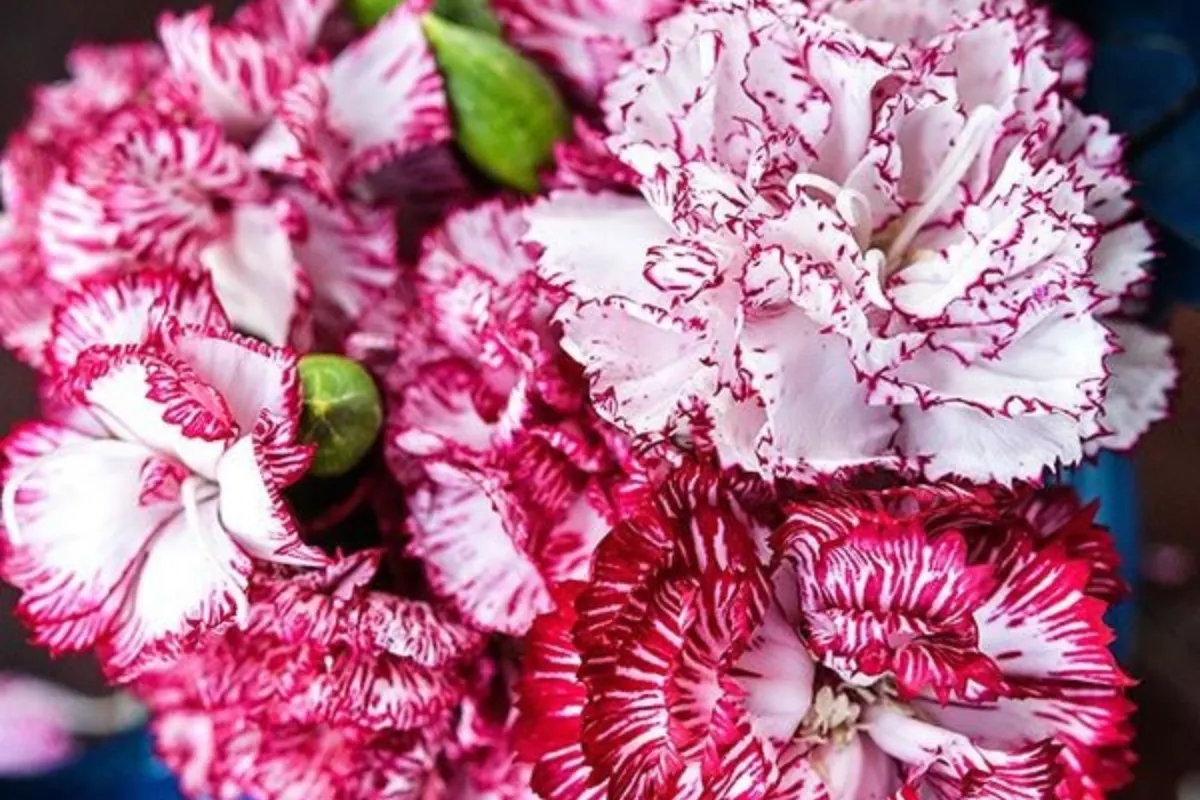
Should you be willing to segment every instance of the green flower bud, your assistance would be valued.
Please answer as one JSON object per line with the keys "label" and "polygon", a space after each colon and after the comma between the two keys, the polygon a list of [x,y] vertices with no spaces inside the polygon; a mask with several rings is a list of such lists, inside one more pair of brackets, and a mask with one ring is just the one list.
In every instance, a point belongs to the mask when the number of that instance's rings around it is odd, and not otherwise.
{"label": "green flower bud", "polygon": [[554,144],[567,136],[569,129],[568,113],[553,84],[540,69],[499,38],[426,14],[423,18],[425,32],[438,60],[455,120],[456,139],[463,152],[479,169],[498,182],[525,192],[533,193],[539,190],[538,172],[552,160]]}
{"label": "green flower bud", "polygon": [[347,473],[359,463],[376,441],[383,423],[382,403],[378,389],[369,373],[358,363],[340,356],[318,354],[300,358],[299,368],[303,397],[301,436],[304,443],[316,445],[316,455],[309,473],[319,477],[333,477]]}

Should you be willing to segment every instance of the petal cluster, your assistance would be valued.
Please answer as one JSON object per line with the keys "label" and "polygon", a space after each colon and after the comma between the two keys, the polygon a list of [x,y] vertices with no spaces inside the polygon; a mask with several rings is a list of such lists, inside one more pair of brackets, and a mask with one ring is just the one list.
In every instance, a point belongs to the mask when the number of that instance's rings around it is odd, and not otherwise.
{"label": "petal cluster", "polygon": [[545,798],[610,797],[703,797],[845,800],[864,797],[1099,797],[1124,780],[1129,707],[1121,691],[1128,682],[1114,663],[1103,621],[1108,576],[1082,552],[1112,547],[1072,498],[962,489],[945,485],[821,496],[789,502],[784,523],[767,528],[714,469],[692,465],[671,476],[653,501],[618,525],[599,547],[590,581],[566,586],[557,611],[536,622],[521,691],[522,754],[534,764],[533,787]]}
{"label": "petal cluster", "polygon": [[[1103,120],[1083,115],[1059,89],[1063,57],[1045,17],[1018,3],[985,3],[959,13],[907,13],[894,26],[872,8],[888,3],[834,3],[823,11],[758,0],[690,7],[667,21],[608,89],[604,102],[612,156],[637,175],[636,192],[563,188],[530,212],[529,241],[540,247],[539,274],[568,296],[558,311],[567,350],[586,369],[600,413],[629,432],[656,442],[682,435],[717,451],[723,463],[775,477],[811,479],[864,465],[903,468],[933,479],[951,475],[984,481],[1034,480],[1055,463],[1072,464],[1101,447],[1128,447],[1164,410],[1175,375],[1164,337],[1124,322],[1125,300],[1145,278],[1152,244],[1144,224],[1132,219],[1119,142]],[[897,42],[873,37],[878,29],[890,30]]]}
{"label": "petal cluster", "polygon": [[440,784],[443,754],[458,739],[451,728],[468,693],[466,665],[480,654],[481,638],[432,605],[372,588],[381,578],[381,552],[364,551],[316,573],[261,578],[251,592],[247,627],[208,642],[168,669],[145,674],[136,688],[155,710],[154,729],[158,753],[177,774],[188,794],[232,800],[246,795],[283,798],[426,798]]}
{"label": "petal cluster", "polygon": [[248,577],[257,563],[320,566],[326,556],[304,544],[280,491],[305,473],[311,451],[297,441],[301,409],[295,355],[234,334],[207,280],[179,278],[170,273],[147,272],[92,284],[72,296],[54,320],[55,342],[47,357],[57,365],[54,418],[20,425],[4,442],[4,576],[23,593],[18,610],[34,630],[35,640],[56,652],[96,649],[110,672],[123,677],[177,653],[206,631],[246,621]]}
{"label": "petal cluster", "polygon": [[224,306],[239,329],[275,344],[307,345],[316,336],[327,346],[340,346],[340,337],[372,301],[398,278],[396,205],[378,206],[369,181],[380,169],[406,157],[444,145],[451,136],[442,82],[415,13],[400,8],[364,37],[342,48],[321,38],[336,5],[329,0],[255,0],[226,24],[217,24],[208,9],[161,17],[158,44],[78,49],[69,57],[70,80],[37,91],[33,115],[7,148],[3,163],[4,223],[0,232],[1,333],[7,345],[38,367],[54,308],[78,282],[103,273],[151,268],[209,272]]}
{"label": "petal cluster", "polygon": [[[490,2],[250,0],[226,21],[209,9],[162,15],[154,43],[72,50],[66,80],[34,91],[32,114],[0,155],[0,341],[38,372],[42,418],[13,429],[0,445],[0,575],[20,592],[19,614],[51,653],[87,652],[146,704],[158,753],[191,798],[317,800],[1101,800],[1129,780],[1131,709],[1103,615],[1126,592],[1111,539],[1070,488],[1048,486],[1048,470],[1134,443],[1164,412],[1176,375],[1167,338],[1140,323],[1153,240],[1132,205],[1120,137],[1077,107],[1090,52],[1083,34],[1027,0],[500,0]],[[64,758],[83,723],[24,714],[24,688],[7,687],[36,736],[14,749],[13,768]],[[468,160],[555,150],[536,198],[508,195]],[[575,112],[572,136],[550,144],[545,113]]]}
{"label": "petal cluster", "polygon": [[521,635],[537,615],[551,609],[553,584],[585,575],[592,549],[612,521],[621,486],[637,468],[627,446],[585,406],[582,380],[550,339],[547,309],[535,286],[534,262],[519,241],[526,229],[523,210],[495,200],[454,214],[429,238],[417,269],[416,292],[426,323],[417,352],[393,365],[391,377],[397,388],[388,427],[388,456],[394,472],[411,490],[408,552],[424,561],[433,589],[451,599],[466,617],[485,630]]}

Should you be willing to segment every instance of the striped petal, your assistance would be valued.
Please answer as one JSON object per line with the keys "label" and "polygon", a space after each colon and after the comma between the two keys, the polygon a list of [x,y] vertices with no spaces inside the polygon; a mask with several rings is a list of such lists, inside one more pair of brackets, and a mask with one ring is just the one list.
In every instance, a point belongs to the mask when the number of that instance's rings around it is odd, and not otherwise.
{"label": "striped petal", "polygon": [[390,14],[360,40],[351,45],[326,68],[316,68],[303,75],[295,87],[282,98],[279,119],[255,148],[252,158],[260,168],[305,180],[313,191],[326,193],[364,176],[403,156],[450,139],[450,124],[441,78],[415,12],[402,6]]}
{"label": "striped petal", "polygon": [[434,590],[450,599],[466,617],[481,628],[518,635],[527,630],[537,615],[553,608],[550,592],[539,569],[525,549],[528,530],[520,508],[491,475],[477,470],[457,467],[447,463],[426,465],[430,485],[419,489],[410,502],[410,552],[424,561]]}
{"label": "striped petal", "polygon": [[227,330],[229,324],[209,281],[204,278],[171,272],[143,271],[116,278],[109,277],[91,281],[69,295],[56,311],[52,326],[52,344],[48,361],[59,371],[71,368],[82,352],[96,345],[138,345],[150,341],[166,327],[168,322],[207,329]]}
{"label": "striped petal", "polygon": [[250,30],[212,25],[212,8],[205,8],[179,16],[168,13],[159,20],[159,33],[172,75],[185,91],[195,95],[199,112],[219,123],[235,138],[248,139],[268,123],[281,95],[292,85],[302,64],[301,58],[288,41],[268,39]]}

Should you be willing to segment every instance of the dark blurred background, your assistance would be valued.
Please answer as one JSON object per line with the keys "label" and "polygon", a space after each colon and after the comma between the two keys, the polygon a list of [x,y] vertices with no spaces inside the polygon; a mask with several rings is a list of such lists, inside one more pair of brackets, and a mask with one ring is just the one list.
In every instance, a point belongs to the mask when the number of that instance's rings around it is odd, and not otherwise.
{"label": "dark blurred background", "polygon": [[[1130,668],[1141,682],[1135,692],[1141,707],[1137,720],[1139,762],[1136,785],[1127,796],[1141,800],[1200,800],[1200,653],[1200,584],[1193,566],[1200,558],[1200,349],[1200,313],[1181,309],[1170,313],[1170,324],[1178,345],[1184,376],[1172,420],[1157,427],[1144,441],[1136,457],[1143,522],[1143,579]],[[155,19],[161,10],[194,7],[201,2],[157,0],[0,0],[0,132],[6,135],[22,122],[30,86],[63,77],[63,59],[71,44],[82,41],[112,42],[153,36]],[[84,659],[51,660],[39,651],[24,645],[25,634],[12,617],[13,592],[0,588],[0,670],[37,674],[90,693],[103,693],[103,684],[92,664]],[[0,431],[36,411],[30,374],[6,355],[0,355]],[[217,0],[214,5],[226,12],[237,4],[232,0]],[[1200,0],[1182,0],[1182,4],[1200,6]],[[1200,138],[1192,146],[1200,152]]]}

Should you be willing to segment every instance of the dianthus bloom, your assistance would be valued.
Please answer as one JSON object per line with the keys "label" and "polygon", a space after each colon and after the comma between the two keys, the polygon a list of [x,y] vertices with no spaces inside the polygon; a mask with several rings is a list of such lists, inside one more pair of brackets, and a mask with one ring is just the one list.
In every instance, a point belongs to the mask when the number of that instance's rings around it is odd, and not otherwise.
{"label": "dianthus bloom", "polygon": [[1126,779],[1127,683],[1107,648],[1111,637],[1102,620],[1110,577],[1087,554],[1106,547],[1105,535],[1070,496],[1049,496],[1053,514],[1033,499],[949,486],[854,492],[791,503],[783,525],[769,531],[755,521],[712,469],[686,465],[667,481],[657,498],[616,527],[598,548],[590,581],[568,586],[558,612],[539,619],[530,637],[522,695],[524,754],[536,763],[532,784],[544,798],[771,798],[775,800],[853,800],[857,798],[1097,798]]}
{"label": "dianthus bloom", "polygon": [[0,335],[27,361],[39,367],[54,306],[80,281],[103,273],[149,267],[209,272],[224,306],[238,328],[275,344],[308,344],[315,335],[336,347],[347,326],[396,278],[397,208],[377,205],[369,180],[382,166],[449,141],[450,125],[441,79],[415,13],[402,7],[330,59],[320,35],[337,4],[331,0],[254,0],[225,25],[214,24],[210,8],[160,19],[160,45],[79,48],[69,58],[70,80],[38,91],[29,123],[9,143],[2,162],[5,215],[0,231]]}
{"label": "dianthus bloom", "polygon": [[247,627],[208,640],[169,668],[146,674],[136,686],[154,712],[153,728],[159,755],[180,776],[183,789],[191,795],[230,800],[246,796],[292,799],[355,800],[366,797],[419,799],[444,796],[429,788],[440,785],[439,760],[457,737],[452,728],[468,690],[468,666],[481,657],[481,638],[431,604],[396,596],[394,580],[381,566],[381,551],[362,551],[319,572],[259,578],[251,592]]}
{"label": "dianthus bloom", "polygon": [[314,566],[325,563],[324,554],[306,546],[279,492],[306,472],[312,452],[297,441],[302,407],[295,354],[234,334],[208,282],[171,273],[143,272],[92,283],[70,297],[53,322],[55,338],[45,358],[56,367],[53,395],[57,411],[51,420],[20,424],[3,443],[4,577],[23,592],[18,611],[34,630],[35,640],[56,652],[95,648],[111,673],[120,677],[181,651],[206,630],[245,621],[247,579],[256,562]]}
{"label": "dianthus bloom", "polygon": [[521,635],[537,615],[552,608],[551,587],[556,583],[585,575],[591,551],[613,520],[615,495],[626,478],[630,457],[620,438],[588,410],[581,378],[552,341],[531,258],[519,241],[526,229],[522,209],[497,201],[455,213],[429,238],[417,271],[416,293],[428,330],[423,340],[392,369],[395,392],[388,423],[388,453],[395,472],[413,491],[409,509],[410,553],[424,560],[433,588],[451,599],[469,620],[483,629]]}
{"label": "dianthus bloom", "polygon": [[902,42],[872,38],[826,13],[762,0],[696,4],[664,23],[605,94],[609,149],[636,176],[635,191],[560,190],[530,212],[530,241],[542,248],[539,273],[569,296],[558,312],[567,351],[585,367],[599,413],[634,435],[658,441],[681,437],[715,450],[722,461],[769,477],[811,478],[862,465],[898,466],[934,479],[953,474],[979,481],[1037,479],[1048,466],[1076,462],[1101,447],[1128,447],[1164,410],[1174,374],[1166,339],[1120,318],[1124,298],[1144,279],[1152,245],[1144,224],[1131,220],[1120,145],[1103,120],[1082,115],[1059,91],[1060,57],[1044,15],[1017,3],[982,3],[962,15],[942,14],[937,30],[890,28]]}

